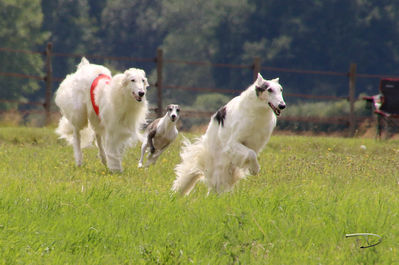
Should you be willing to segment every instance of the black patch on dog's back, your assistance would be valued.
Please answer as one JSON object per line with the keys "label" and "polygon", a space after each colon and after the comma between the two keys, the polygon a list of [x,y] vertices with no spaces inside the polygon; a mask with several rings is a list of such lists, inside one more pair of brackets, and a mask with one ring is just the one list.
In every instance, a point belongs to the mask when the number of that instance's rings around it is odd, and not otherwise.
{"label": "black patch on dog's back", "polygon": [[220,108],[216,113],[214,117],[215,119],[218,123],[220,125],[223,127],[224,125],[224,121],[226,117],[226,106],[224,106]]}

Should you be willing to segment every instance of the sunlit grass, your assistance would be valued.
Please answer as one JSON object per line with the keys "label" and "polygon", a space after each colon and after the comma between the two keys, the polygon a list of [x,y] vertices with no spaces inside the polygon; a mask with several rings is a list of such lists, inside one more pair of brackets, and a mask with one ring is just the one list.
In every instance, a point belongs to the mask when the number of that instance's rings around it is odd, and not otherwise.
{"label": "sunlit grass", "polygon": [[[180,138],[160,158],[156,165],[147,169],[138,169],[139,147],[129,150],[123,162],[125,170],[122,174],[110,174],[97,157],[97,151],[93,148],[84,150],[84,165],[80,168],[74,166],[72,148],[56,138],[52,129],[2,128],[0,132],[0,264],[234,264],[393,264],[398,261],[399,207],[399,141],[375,141],[371,139],[351,139],[318,137],[274,136],[259,157],[262,168],[260,174],[241,181],[232,193],[206,196],[207,190],[200,182],[189,197],[174,196],[170,191],[174,176],[173,168],[179,161]],[[382,243],[373,248],[361,249],[368,242],[362,238],[345,238],[345,234],[358,232],[376,233],[383,237]],[[365,145],[367,149],[361,149],[359,145]]]}

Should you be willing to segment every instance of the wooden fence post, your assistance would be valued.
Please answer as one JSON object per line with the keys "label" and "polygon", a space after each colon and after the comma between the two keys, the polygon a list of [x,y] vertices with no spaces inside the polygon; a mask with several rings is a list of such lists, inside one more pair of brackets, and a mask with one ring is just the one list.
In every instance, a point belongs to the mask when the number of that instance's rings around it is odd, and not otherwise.
{"label": "wooden fence post", "polygon": [[259,57],[255,57],[254,59],[253,66],[253,80],[256,81],[259,71],[260,73],[261,67],[261,61]]}
{"label": "wooden fence post", "polygon": [[45,65],[46,71],[46,75],[44,79],[46,83],[46,87],[45,98],[44,106],[46,114],[46,125],[49,125],[51,121],[51,111],[50,113],[51,108],[52,88],[52,73],[53,75],[51,59],[52,54],[52,44],[53,43],[49,42],[46,47],[45,53],[46,57],[46,61]]}
{"label": "wooden fence post", "polygon": [[355,63],[351,63],[350,67],[349,76],[349,100],[350,106],[349,125],[349,133],[352,138],[355,134],[356,125],[355,106],[355,100],[356,102],[355,95],[355,91],[356,85],[355,87],[356,74],[356,70],[357,66]]}
{"label": "wooden fence post", "polygon": [[162,93],[163,73],[163,50],[160,48],[158,48],[157,51],[156,59],[157,69],[157,79],[156,83],[157,91],[157,113],[158,117],[161,117],[162,115],[163,110],[162,101]]}

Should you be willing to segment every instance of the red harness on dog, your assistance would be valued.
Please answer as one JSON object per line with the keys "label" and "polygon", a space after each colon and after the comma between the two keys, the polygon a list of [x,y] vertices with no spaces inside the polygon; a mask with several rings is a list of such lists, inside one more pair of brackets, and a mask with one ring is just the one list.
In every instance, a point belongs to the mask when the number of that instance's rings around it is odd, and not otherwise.
{"label": "red harness on dog", "polygon": [[92,104],[94,110],[98,117],[99,113],[99,107],[95,102],[95,98],[94,91],[97,86],[99,81],[102,79],[107,79],[106,82],[106,84],[110,84],[109,83],[111,79],[112,78],[107,75],[103,74],[100,74],[92,83],[90,91],[90,95]]}

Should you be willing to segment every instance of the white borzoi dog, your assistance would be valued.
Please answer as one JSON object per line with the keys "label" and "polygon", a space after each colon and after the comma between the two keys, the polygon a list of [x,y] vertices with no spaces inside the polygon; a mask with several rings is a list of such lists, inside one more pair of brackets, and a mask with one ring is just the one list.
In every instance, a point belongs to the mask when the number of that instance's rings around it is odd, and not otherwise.
{"label": "white borzoi dog", "polygon": [[82,156],[81,147],[89,146],[95,136],[101,160],[111,171],[122,171],[121,162],[124,150],[128,143],[137,141],[140,137],[138,130],[140,125],[144,122],[148,111],[148,104],[145,96],[148,85],[144,70],[132,68],[111,78],[111,72],[103,66],[91,64],[86,58],[82,58],[76,72],[67,76],[62,82],[56,93],[55,102],[60,109],[63,116],[56,131],[59,135],[73,145],[75,161],[79,167],[82,162]]}
{"label": "white borzoi dog", "polygon": [[208,185],[208,192],[213,191],[219,193],[231,190],[237,181],[249,174],[255,175],[260,171],[260,166],[257,160],[257,154],[262,150],[269,139],[276,124],[276,118],[286,106],[282,94],[282,87],[279,83],[279,79],[266,80],[258,73],[257,80],[238,96],[234,98],[212,116],[205,134],[192,143],[186,140],[180,154],[182,161],[176,166],[175,171],[177,176],[173,184],[172,190],[188,195],[198,180],[202,179]]}
{"label": "white borzoi dog", "polygon": [[139,161],[138,167],[143,167],[143,160],[147,149],[149,149],[148,157],[147,158],[146,167],[150,165],[155,163],[157,159],[170,144],[174,141],[178,134],[178,131],[176,127],[176,124],[179,119],[180,115],[180,109],[179,105],[173,104],[167,105],[167,111],[165,115],[161,118],[155,120],[149,124],[145,131],[145,137],[141,149],[141,157]]}

